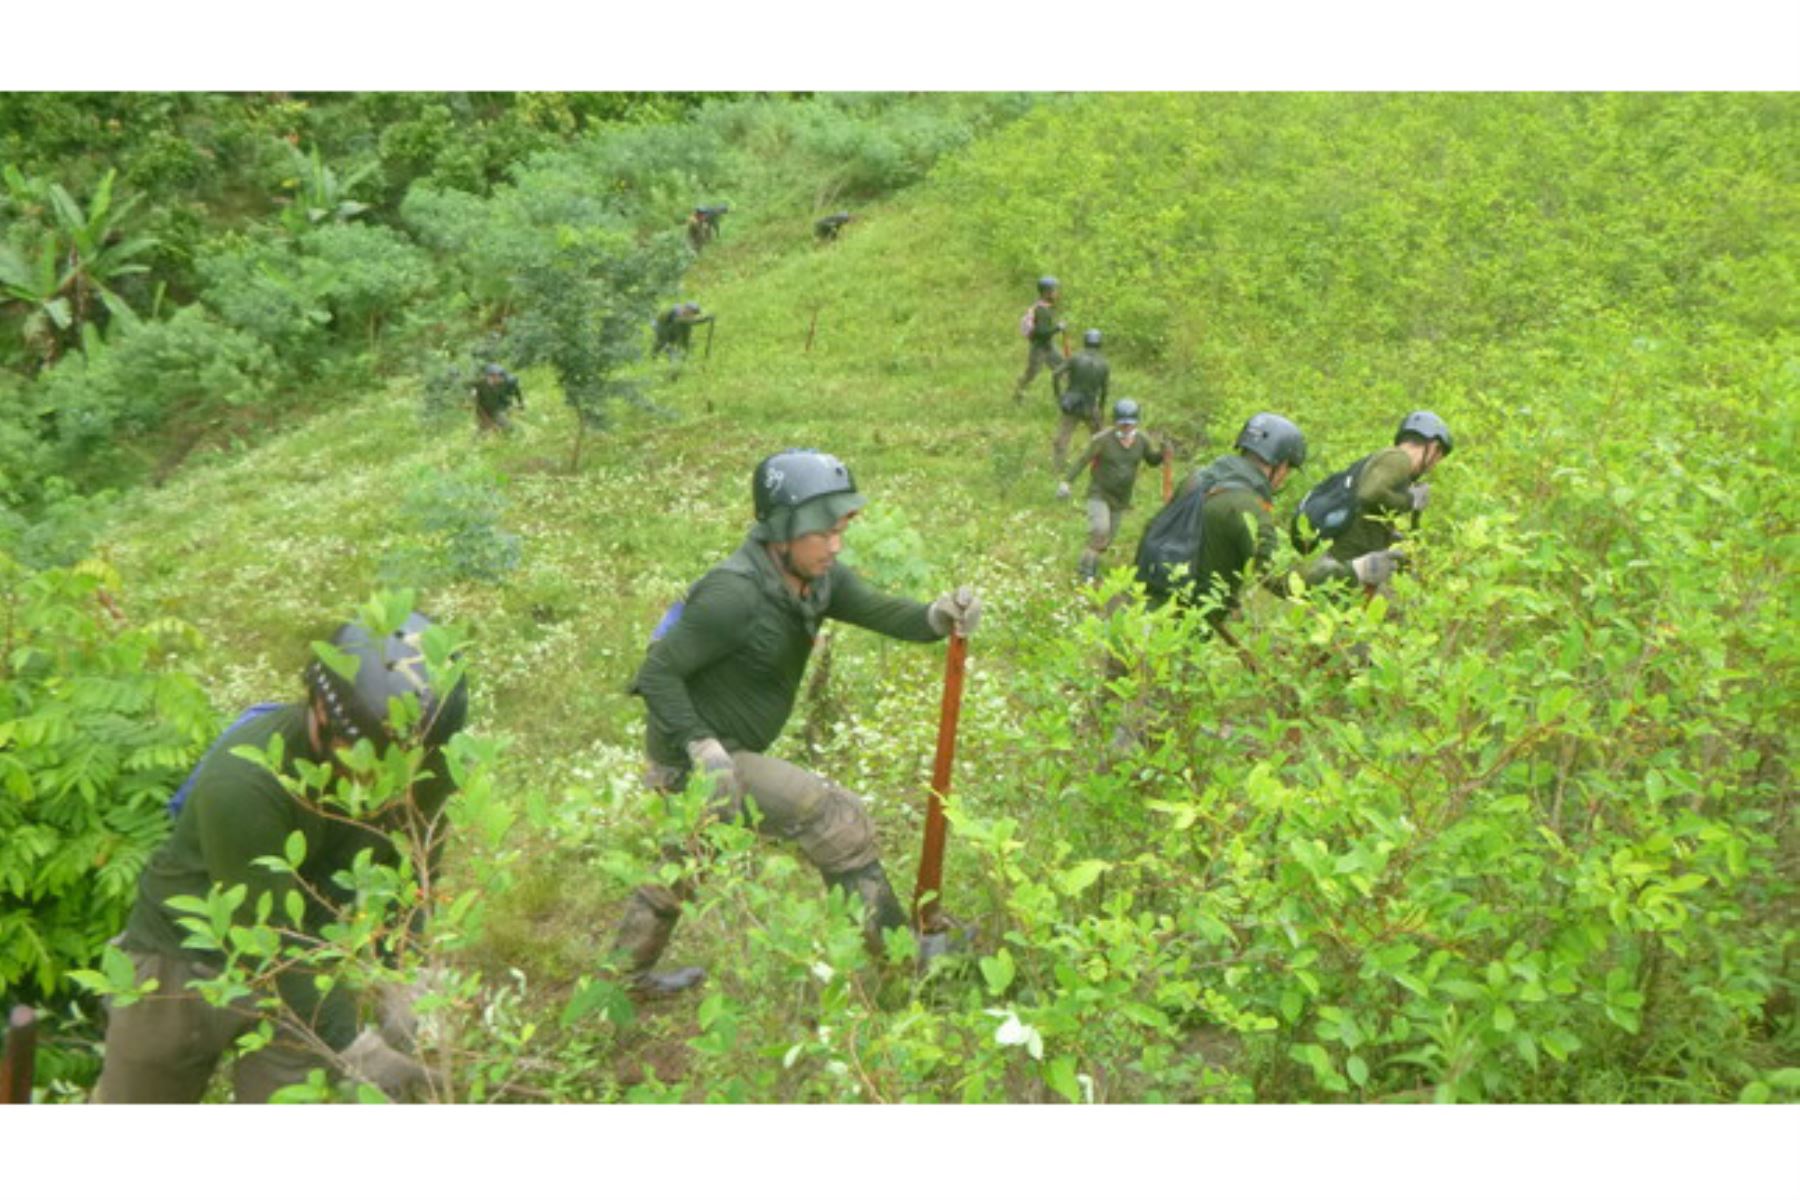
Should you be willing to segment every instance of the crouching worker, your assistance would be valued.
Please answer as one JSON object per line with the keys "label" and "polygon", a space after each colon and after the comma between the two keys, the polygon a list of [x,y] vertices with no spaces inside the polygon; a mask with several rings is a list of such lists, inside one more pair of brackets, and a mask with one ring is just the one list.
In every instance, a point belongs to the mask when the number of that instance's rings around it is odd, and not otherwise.
{"label": "crouching worker", "polygon": [[1400,523],[1404,517],[1414,529],[1429,500],[1430,486],[1422,478],[1453,449],[1453,438],[1447,426],[1435,413],[1421,410],[1408,414],[1399,425],[1393,445],[1347,467],[1316,486],[1301,503],[1292,535],[1297,548],[1310,546],[1300,527],[1302,514],[1316,536],[1328,542],[1327,550],[1306,572],[1308,586],[1361,584],[1365,595],[1391,595],[1390,578],[1405,560]]}
{"label": "crouching worker", "polygon": [[[902,926],[908,919],[879,860],[875,829],[861,797],[818,774],[765,754],[789,716],[815,639],[825,619],[849,622],[904,641],[928,642],[975,629],[981,608],[973,592],[963,587],[928,604],[880,594],[837,561],[850,520],[866,503],[847,468],[834,456],[810,449],[779,452],[756,465],[751,487],[755,522],[744,544],[692,586],[676,621],[653,643],[631,687],[646,703],[649,783],[664,792],[680,791],[695,771],[710,781],[714,815],[720,820],[744,820],[746,799],[754,800],[762,834],[790,840],[831,886],[862,899],[867,949],[880,960],[885,930]],[[615,943],[615,958],[640,994],[680,991],[704,978],[700,970],[652,971],[675,929],[682,899],[662,885],[646,885],[631,895]]]}
{"label": "crouching worker", "polygon": [[[270,923],[282,922],[296,943],[315,937],[357,898],[335,880],[366,850],[378,865],[397,862],[393,834],[436,819],[453,789],[441,747],[465,722],[468,688],[457,678],[446,695],[433,686],[419,638],[431,623],[415,612],[397,630],[377,632],[358,624],[343,625],[331,639],[333,652],[315,659],[304,671],[305,702],[273,705],[233,727],[210,749],[192,778],[169,839],[153,854],[139,879],[138,896],[119,943],[134,963],[139,984],[155,979],[155,991],[110,1013],[96,1102],[189,1103],[200,1101],[222,1055],[269,1015],[256,994],[216,1007],[188,985],[218,976],[224,961],[218,952],[184,947],[183,915],[170,901],[207,895],[215,885],[247,889],[234,919],[252,921],[263,896],[271,898]],[[424,1066],[371,1029],[359,1032],[358,996],[346,987],[319,988],[316,975],[295,963],[277,968],[273,988],[281,1003],[269,1044],[239,1056],[232,1065],[236,1101],[263,1102],[283,1086],[302,1083],[315,1068],[359,1079],[398,1099],[427,1081]],[[238,746],[266,749],[277,735],[282,743],[281,775],[291,780],[330,771],[323,786],[348,769],[338,755],[366,738],[380,754],[395,740],[427,750],[415,784],[380,811],[353,820],[310,787],[298,795],[267,769],[230,752]],[[304,859],[292,874],[273,871],[258,859],[286,857],[292,834],[304,836]],[[417,725],[401,734],[390,725],[391,715],[410,708],[407,698],[417,700]],[[399,1028],[404,1017],[388,1011],[383,1023]]]}

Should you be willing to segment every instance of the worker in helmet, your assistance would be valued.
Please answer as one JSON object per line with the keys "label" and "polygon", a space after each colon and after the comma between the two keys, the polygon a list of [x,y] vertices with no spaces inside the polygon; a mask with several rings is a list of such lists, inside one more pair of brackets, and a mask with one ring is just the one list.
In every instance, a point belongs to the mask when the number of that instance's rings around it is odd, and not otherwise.
{"label": "worker in helmet", "polygon": [[1053,470],[1060,475],[1066,469],[1068,448],[1074,431],[1078,426],[1085,426],[1091,437],[1100,433],[1107,399],[1110,371],[1109,365],[1100,351],[1103,336],[1099,329],[1088,329],[1083,336],[1083,349],[1056,370],[1064,378],[1063,389],[1058,404],[1061,414],[1053,445]]}
{"label": "worker in helmet", "polygon": [[[218,975],[224,956],[184,945],[182,897],[205,897],[215,887],[247,889],[235,919],[251,922],[267,895],[269,920],[303,938],[341,920],[356,896],[339,881],[365,853],[378,865],[398,861],[393,834],[420,821],[435,822],[454,788],[441,749],[467,718],[468,691],[458,672],[446,690],[435,683],[420,641],[431,622],[414,612],[396,630],[344,624],[304,670],[305,700],[272,706],[228,730],[205,755],[168,839],[154,852],[139,878],[138,895],[119,943],[134,964],[138,983],[156,980],[154,992],[111,1011],[96,1101],[119,1103],[189,1103],[201,1100],[221,1056],[265,1018],[256,995],[216,1007],[188,985]],[[358,996],[346,987],[321,988],[310,971],[287,967],[275,974],[280,1010],[272,1040],[233,1063],[235,1100],[263,1103],[282,1087],[304,1082],[313,1069],[347,1073],[399,1099],[426,1080],[422,1064],[371,1028],[359,1029]],[[383,810],[348,820],[322,789],[297,795],[286,781],[348,770],[339,753],[366,741],[379,753],[395,743],[427,752],[416,783]],[[280,774],[230,752],[236,747],[268,748],[277,737],[281,747]],[[291,873],[274,871],[261,859],[287,859],[294,834],[303,838],[303,859]],[[417,714],[396,729],[395,713]]]}
{"label": "worker in helmet", "polygon": [[714,316],[703,312],[699,304],[685,300],[657,314],[653,322],[654,341],[651,355],[666,355],[671,365],[678,368],[688,351],[695,326],[714,322]]}
{"label": "worker in helmet", "polygon": [[1056,307],[1060,300],[1060,283],[1054,276],[1043,276],[1037,282],[1038,297],[1021,322],[1021,329],[1029,343],[1026,367],[1015,385],[1013,396],[1015,404],[1023,402],[1025,390],[1040,371],[1047,367],[1051,370],[1053,394],[1060,399],[1062,377],[1058,374],[1065,360],[1056,345],[1056,338],[1066,327],[1066,322],[1059,317]]}
{"label": "worker in helmet", "polygon": [[[762,833],[792,841],[828,884],[862,900],[868,949],[879,958],[885,930],[901,926],[906,918],[878,856],[874,825],[860,796],[819,774],[766,754],[790,715],[815,638],[826,620],[846,621],[904,641],[927,642],[974,630],[980,617],[980,601],[968,587],[954,589],[928,604],[881,594],[838,561],[849,524],[867,503],[846,466],[832,454],[798,448],[771,455],[757,464],[750,482],[755,524],[739,548],[692,585],[677,616],[653,642],[631,688],[647,703],[648,782],[659,791],[679,791],[695,772],[710,781],[715,817],[729,821],[745,820],[745,798],[754,799]],[[615,944],[615,958],[639,994],[679,991],[703,978],[699,970],[654,971],[678,920],[682,897],[668,887],[651,883],[632,893]]]}
{"label": "worker in helmet", "polygon": [[[1305,581],[1310,586],[1357,583],[1369,592],[1386,592],[1392,575],[1404,561],[1401,521],[1414,527],[1430,498],[1430,486],[1423,477],[1454,448],[1448,425],[1433,412],[1422,410],[1410,413],[1401,420],[1391,446],[1350,465],[1319,484],[1299,505],[1291,535],[1297,547],[1309,548],[1315,534],[1327,543],[1327,551],[1306,570]],[[1302,526],[1303,514],[1310,514],[1307,527]]]}
{"label": "worker in helmet", "polygon": [[1088,541],[1078,563],[1078,574],[1084,582],[1091,582],[1097,577],[1099,561],[1118,533],[1125,512],[1130,508],[1138,470],[1142,464],[1156,465],[1162,463],[1165,451],[1140,429],[1141,407],[1135,399],[1121,398],[1113,407],[1113,427],[1094,436],[1074,463],[1056,491],[1057,499],[1070,498],[1072,481],[1084,471],[1091,472],[1086,501],[1088,520]]}
{"label": "worker in helmet", "polygon": [[480,374],[470,385],[479,432],[499,431],[507,434],[513,428],[506,411],[513,406],[523,409],[525,405],[518,379],[498,363],[488,363]]}

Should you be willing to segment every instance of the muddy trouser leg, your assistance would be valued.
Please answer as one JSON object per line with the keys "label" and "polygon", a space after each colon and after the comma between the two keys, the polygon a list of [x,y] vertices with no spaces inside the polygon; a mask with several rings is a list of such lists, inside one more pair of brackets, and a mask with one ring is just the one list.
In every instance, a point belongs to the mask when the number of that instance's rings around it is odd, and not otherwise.
{"label": "muddy trouser leg", "polygon": [[1097,575],[1098,565],[1101,557],[1116,536],[1122,516],[1122,510],[1113,508],[1104,498],[1096,496],[1087,499],[1088,533],[1088,543],[1080,559],[1079,572],[1083,579],[1094,579]]}
{"label": "muddy trouser leg", "polygon": [[267,1103],[272,1095],[283,1087],[304,1082],[311,1071],[323,1068],[335,1077],[337,1070],[281,1021],[275,1021],[274,1038],[268,1046],[237,1059],[233,1069],[235,1099],[237,1103]]}
{"label": "muddy trouser leg", "polygon": [[[877,859],[873,824],[860,797],[817,775],[778,759],[739,750],[732,755],[739,792],[753,800],[761,816],[760,833],[796,843],[804,857],[820,870],[829,886],[838,886],[861,897],[865,906],[865,941],[874,956],[882,953],[881,930],[905,924],[905,915]],[[659,975],[650,971],[668,944],[680,916],[682,896],[661,885],[646,885],[633,892],[620,925],[613,952],[641,990],[668,992],[698,981],[695,968]],[[653,763],[646,781],[657,790],[675,790],[685,782],[685,771]],[[722,792],[714,811],[719,819],[738,819],[743,812]]]}
{"label": "muddy trouser leg", "polygon": [[681,900],[671,889],[659,884],[646,884],[636,889],[628,899],[616,932],[612,954],[627,975],[634,990],[663,994],[679,991],[701,981],[705,974],[697,968],[683,968],[668,972],[656,972],[652,969],[668,946],[681,913]]}
{"label": "muddy trouser leg", "polygon": [[1067,465],[1067,451],[1074,429],[1080,425],[1093,425],[1091,409],[1072,413],[1065,411],[1061,413],[1057,431],[1053,444],[1053,464],[1055,473],[1060,476],[1065,470]]}
{"label": "muddy trouser leg", "polygon": [[[128,953],[136,969],[136,980],[158,979],[159,989],[133,1005],[109,1008],[103,1070],[93,1096],[95,1103],[196,1103],[202,1098],[219,1060],[241,1034],[259,1022],[260,1014],[251,1009],[213,1007],[185,985],[191,980],[211,978],[217,971],[185,956],[133,950]],[[277,1030],[277,1040],[265,1049],[239,1059],[233,1071],[238,1102],[262,1103],[279,1087],[304,1081],[309,1071],[328,1064]]]}
{"label": "muddy trouser leg", "polygon": [[[1025,390],[1040,371],[1047,366],[1053,369],[1061,365],[1062,360],[1053,344],[1040,345],[1033,343],[1029,346],[1027,363],[1023,373],[1015,383],[1014,402],[1022,401]],[[1053,391],[1060,396],[1060,391],[1055,388],[1055,378],[1053,374]]]}
{"label": "muddy trouser leg", "polygon": [[873,822],[861,797],[823,777],[776,758],[745,752],[733,753],[737,778],[762,814],[761,833],[794,842],[807,860],[819,869],[827,885],[860,897],[865,909],[864,939],[872,958],[883,958],[883,931],[906,924],[906,916],[879,861]]}
{"label": "muddy trouser leg", "polygon": [[[693,966],[660,973],[652,969],[668,946],[680,917],[682,900],[691,897],[691,885],[682,884],[682,895],[662,884],[646,884],[637,888],[628,899],[616,930],[610,957],[627,974],[632,990],[649,994],[672,994],[703,981],[704,971]],[[651,762],[646,769],[645,785],[660,794],[679,792],[686,782],[686,769]],[[689,857],[685,847],[664,846],[664,857],[685,862]]]}

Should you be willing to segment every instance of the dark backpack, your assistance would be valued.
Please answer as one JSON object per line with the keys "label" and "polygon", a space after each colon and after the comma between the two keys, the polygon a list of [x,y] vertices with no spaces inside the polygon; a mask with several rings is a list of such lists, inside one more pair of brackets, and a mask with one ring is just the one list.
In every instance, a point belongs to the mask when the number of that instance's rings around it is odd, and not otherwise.
{"label": "dark backpack", "polygon": [[214,742],[202,756],[187,778],[170,798],[166,807],[172,819],[179,817],[195,785],[201,770],[221,742],[236,729],[253,719],[283,706],[276,702],[253,704],[241,713]]}
{"label": "dark backpack", "polygon": [[1363,469],[1371,456],[1367,456],[1321,481],[1309,490],[1298,506],[1289,531],[1290,541],[1300,554],[1309,554],[1323,541],[1334,540],[1345,532],[1359,514],[1360,508],[1356,500],[1356,491]]}
{"label": "dark backpack", "polygon": [[1199,580],[1193,576],[1199,556],[1202,539],[1201,512],[1206,501],[1226,489],[1227,485],[1206,487],[1197,485],[1175,496],[1149,523],[1140,539],[1135,558],[1135,577],[1151,595],[1162,597],[1179,593],[1197,600]]}

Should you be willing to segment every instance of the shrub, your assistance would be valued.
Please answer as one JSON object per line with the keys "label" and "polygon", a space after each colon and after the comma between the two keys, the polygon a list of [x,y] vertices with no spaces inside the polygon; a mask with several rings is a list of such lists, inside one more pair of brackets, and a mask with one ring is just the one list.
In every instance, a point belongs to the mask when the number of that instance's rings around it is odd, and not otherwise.
{"label": "shrub", "polygon": [[166,321],[143,321],[104,344],[91,343],[87,353],[62,360],[40,377],[33,389],[33,402],[51,416],[52,462],[45,465],[83,483],[135,478],[142,471],[143,455],[138,439],[174,421],[200,426],[228,412],[266,401],[274,366],[271,354],[256,337],[221,325],[198,306],[188,306]]}
{"label": "shrub", "polygon": [[197,650],[196,634],[175,620],[133,624],[121,613],[119,581],[100,563],[34,572],[0,554],[0,602],[12,640],[1,670],[7,686],[0,690],[0,897],[0,991],[48,1007],[68,996],[67,974],[98,959],[103,945],[121,929],[142,865],[169,830],[164,803],[219,726],[196,680],[172,666],[171,656]]}
{"label": "shrub", "polygon": [[325,305],[332,315],[332,327],[344,334],[362,334],[373,345],[390,315],[415,305],[435,287],[436,275],[426,254],[399,233],[384,227],[361,224],[325,224],[300,236],[303,290]]}
{"label": "shrub", "polygon": [[203,282],[202,300],[230,327],[249,334],[270,346],[289,369],[302,376],[310,373],[323,348],[333,315],[319,297],[308,292],[299,248],[287,243],[230,234],[200,249],[196,265]]}
{"label": "shrub", "polygon": [[521,538],[500,528],[506,505],[501,478],[489,469],[471,468],[451,475],[429,470],[418,477],[398,513],[407,538],[384,558],[380,574],[386,585],[422,589],[460,581],[496,582],[516,568],[521,555]]}

